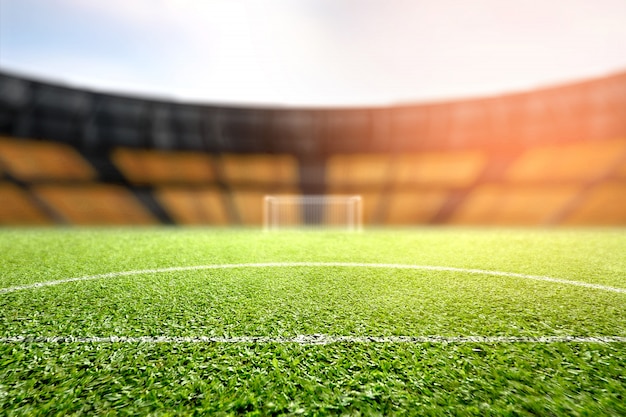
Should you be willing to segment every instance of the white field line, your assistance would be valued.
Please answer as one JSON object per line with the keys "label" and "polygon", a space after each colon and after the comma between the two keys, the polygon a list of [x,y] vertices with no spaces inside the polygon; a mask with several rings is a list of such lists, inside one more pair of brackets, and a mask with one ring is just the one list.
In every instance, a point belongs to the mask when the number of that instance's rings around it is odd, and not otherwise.
{"label": "white field line", "polygon": [[114,272],[29,284],[4,288],[0,288],[0,294],[4,294],[18,291],[58,285],[72,282],[93,280],[135,275],[200,270],[247,268],[268,268],[291,267],[325,267],[370,268],[403,269],[456,272],[517,278],[550,282],[618,293],[626,293],[626,288],[621,288],[545,276],[531,275],[508,272],[438,266],[399,264],[367,263],[327,262],[272,262],[266,263],[219,264],[213,265],[183,266]]}
{"label": "white field line", "polygon": [[59,343],[92,343],[118,343],[131,344],[186,343],[197,344],[208,343],[235,344],[285,344],[322,345],[338,343],[363,344],[374,343],[378,344],[391,343],[422,344],[465,344],[469,343],[492,344],[537,343],[626,343],[626,337],[610,336],[583,337],[579,336],[439,336],[337,336],[318,334],[300,335],[293,337],[268,337],[264,336],[218,337],[191,336],[187,337],[163,336],[152,336],[130,337],[119,336],[99,337],[58,336],[54,337],[30,336],[1,337],[0,343],[4,344]]}

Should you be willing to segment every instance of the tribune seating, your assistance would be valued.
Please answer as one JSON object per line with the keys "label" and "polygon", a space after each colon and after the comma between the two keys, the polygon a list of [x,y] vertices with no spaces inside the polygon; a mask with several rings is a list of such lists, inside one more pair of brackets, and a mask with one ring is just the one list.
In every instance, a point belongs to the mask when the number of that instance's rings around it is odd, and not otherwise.
{"label": "tribune seating", "polygon": [[466,187],[475,183],[485,167],[486,153],[478,151],[465,151],[461,152],[432,152],[394,155],[387,154],[347,155],[334,155],[329,158],[326,175],[329,193],[334,194],[358,194],[363,196],[365,224],[390,224],[394,225],[427,223],[438,213],[448,197],[450,189]]}
{"label": "tribune seating", "polygon": [[[444,222],[463,225],[538,225],[547,224],[582,225],[626,225],[626,138],[613,140],[533,147],[526,150],[497,178],[480,177],[487,165],[488,151],[429,152],[406,154],[340,154],[329,156],[326,167],[326,194],[357,195],[363,196],[363,220],[366,225],[406,225],[431,223],[444,207]],[[203,153],[138,150],[120,148],[111,153],[112,160],[131,184],[151,187],[156,200],[177,224],[191,224],[259,226],[263,220],[263,197],[268,194],[298,194],[299,174],[297,159],[289,155],[247,154],[208,155]],[[0,224],[51,224],[50,212],[70,224],[152,224],[158,221],[130,190],[121,186],[99,183],[96,171],[77,151],[65,144],[32,140],[0,138],[0,178],[7,176],[0,184]],[[14,184],[14,180],[28,185],[24,188]]]}
{"label": "tribune seating", "polygon": [[236,189],[231,192],[232,199],[235,209],[238,214],[241,224],[247,226],[257,226],[263,224],[263,207],[264,195],[273,193],[268,193],[255,189]]}
{"label": "tribune seating", "polygon": [[386,154],[340,154],[333,155],[328,159],[326,169],[326,180],[330,187],[347,187],[354,186],[379,187],[384,185],[388,180],[392,160],[390,156]]}
{"label": "tribune seating", "polygon": [[624,158],[619,166],[617,166],[614,172],[614,175],[618,178],[622,179],[626,179],[626,158]]}
{"label": "tribune seating", "polygon": [[529,149],[516,160],[505,175],[506,180],[517,182],[543,182],[548,181],[561,182],[565,181],[582,182],[591,181],[601,176],[613,167],[616,162],[626,154],[626,139],[609,140],[574,144],[543,146]]}
{"label": "tribune seating", "polygon": [[89,163],[81,157],[79,153],[69,146],[59,143],[30,140],[0,138],[0,159],[5,170],[16,178],[24,181],[55,180],[92,180],[96,178],[96,173]]}
{"label": "tribune seating", "polygon": [[430,222],[439,211],[448,197],[448,193],[444,190],[420,190],[416,191],[405,189],[389,193],[387,208],[383,223],[393,225],[425,224]]}
{"label": "tribune seating", "polygon": [[13,184],[5,182],[0,182],[0,224],[5,225],[41,225],[50,224],[51,222],[47,215],[34,204],[29,194]]}
{"label": "tribune seating", "polygon": [[299,183],[298,166],[296,158],[289,155],[257,154],[225,154],[220,156],[219,163],[224,181],[235,186],[258,185],[295,186]]}
{"label": "tribune seating", "polygon": [[223,195],[219,189],[215,188],[200,188],[200,189],[181,187],[164,187],[155,191],[155,196],[176,223],[181,224],[197,225],[201,224],[214,225],[225,225],[229,223],[228,215]]}
{"label": "tribune seating", "polygon": [[172,152],[149,150],[137,150],[120,148],[112,152],[111,158],[117,167],[131,183],[139,185],[178,184],[203,184],[215,182],[215,177],[212,158],[206,154],[190,152]]}
{"label": "tribune seating", "polygon": [[451,218],[451,224],[476,225],[540,225],[550,223],[556,214],[579,192],[580,187],[576,185],[568,186],[544,186],[522,185],[513,186],[509,184],[486,184],[476,188],[468,196]]}
{"label": "tribune seating", "polygon": [[599,184],[591,188],[584,196],[584,197],[571,213],[564,219],[563,223],[567,225],[626,225],[626,182],[622,181],[608,181]]}
{"label": "tribune seating", "polygon": [[235,188],[230,191],[231,201],[238,216],[240,224],[246,226],[257,226],[263,224],[263,211],[264,197],[267,195],[300,195],[296,188],[268,188],[264,189],[258,188]]}
{"label": "tribune seating", "polygon": [[121,225],[125,224],[144,225],[156,223],[156,219],[147,210],[126,188],[120,186],[96,184],[90,185],[74,185],[70,186],[56,185],[40,185],[33,188],[34,194],[63,218],[68,224],[83,225]]}
{"label": "tribune seating", "polygon": [[473,184],[481,173],[485,165],[486,159],[486,153],[478,151],[459,151],[455,152],[430,152],[411,154],[404,154],[397,156],[393,162],[394,167],[392,179],[392,183],[400,186],[426,184],[430,186],[447,187],[463,187]]}

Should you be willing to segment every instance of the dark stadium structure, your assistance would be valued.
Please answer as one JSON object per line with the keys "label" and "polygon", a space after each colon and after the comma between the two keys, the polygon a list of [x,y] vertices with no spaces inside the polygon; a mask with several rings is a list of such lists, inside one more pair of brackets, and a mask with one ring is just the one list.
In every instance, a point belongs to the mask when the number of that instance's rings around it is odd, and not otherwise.
{"label": "dark stadium structure", "polygon": [[192,224],[253,226],[261,224],[263,194],[361,194],[364,202],[364,224],[371,226],[439,224],[470,225],[626,225],[626,73],[533,91],[477,99],[371,108],[257,108],[179,103],[174,101],[104,93],[37,80],[0,72],[0,225],[66,224]]}

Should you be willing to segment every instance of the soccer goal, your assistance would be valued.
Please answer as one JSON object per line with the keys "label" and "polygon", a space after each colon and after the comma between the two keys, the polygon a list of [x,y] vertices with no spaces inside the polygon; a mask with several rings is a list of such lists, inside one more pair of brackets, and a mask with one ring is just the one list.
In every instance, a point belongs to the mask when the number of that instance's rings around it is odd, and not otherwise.
{"label": "soccer goal", "polygon": [[352,231],[362,230],[362,197],[355,195],[266,195],[263,203],[264,229],[268,231],[298,228],[317,229],[331,228]]}

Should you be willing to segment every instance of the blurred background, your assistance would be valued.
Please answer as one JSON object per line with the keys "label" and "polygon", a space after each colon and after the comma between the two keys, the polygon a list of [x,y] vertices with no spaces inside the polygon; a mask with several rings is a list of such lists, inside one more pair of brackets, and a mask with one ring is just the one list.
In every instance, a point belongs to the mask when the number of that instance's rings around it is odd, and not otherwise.
{"label": "blurred background", "polygon": [[0,0],[0,225],[139,225],[162,224],[233,226],[261,226],[264,194],[316,195],[355,194],[362,197],[365,226],[460,225],[535,226],[626,225],[626,24],[626,2],[609,0],[536,2],[478,1],[296,1],[278,0],[237,2],[181,0],[82,2],[75,0]]}

